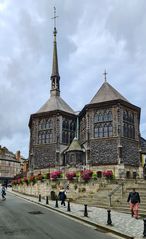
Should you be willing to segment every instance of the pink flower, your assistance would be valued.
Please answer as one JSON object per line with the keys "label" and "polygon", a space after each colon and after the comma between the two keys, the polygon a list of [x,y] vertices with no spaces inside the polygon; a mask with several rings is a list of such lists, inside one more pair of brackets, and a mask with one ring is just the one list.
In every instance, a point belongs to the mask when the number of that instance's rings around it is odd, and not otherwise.
{"label": "pink flower", "polygon": [[66,176],[68,180],[73,180],[74,177],[76,177],[76,172],[72,171],[68,172],[67,171]]}
{"label": "pink flower", "polygon": [[81,172],[81,176],[83,180],[88,181],[91,179],[93,172],[94,171],[89,170],[85,170]]}
{"label": "pink flower", "polygon": [[62,173],[61,171],[55,171],[50,173],[50,178],[53,180],[57,180],[57,178],[60,178]]}

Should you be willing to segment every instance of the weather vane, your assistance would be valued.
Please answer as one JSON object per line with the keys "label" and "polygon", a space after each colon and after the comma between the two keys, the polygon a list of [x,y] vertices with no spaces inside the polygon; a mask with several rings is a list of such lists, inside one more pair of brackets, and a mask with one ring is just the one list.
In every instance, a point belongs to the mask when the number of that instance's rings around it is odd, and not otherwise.
{"label": "weather vane", "polygon": [[107,74],[106,69],[104,73],[103,72],[105,83],[107,80],[107,76],[108,72]]}
{"label": "weather vane", "polygon": [[50,18],[53,19],[54,19],[54,28],[56,28],[56,18],[58,18],[58,16],[56,16],[56,7],[54,5],[54,17]]}

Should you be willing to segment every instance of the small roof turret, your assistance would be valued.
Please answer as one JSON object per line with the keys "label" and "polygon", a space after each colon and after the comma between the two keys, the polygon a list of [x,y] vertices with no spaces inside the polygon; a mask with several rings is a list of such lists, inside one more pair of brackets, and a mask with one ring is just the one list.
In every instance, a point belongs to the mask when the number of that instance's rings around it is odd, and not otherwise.
{"label": "small roof turret", "polygon": [[71,143],[68,149],[67,148],[67,152],[74,151],[84,151],[81,147],[81,146],[77,138],[75,137]]}

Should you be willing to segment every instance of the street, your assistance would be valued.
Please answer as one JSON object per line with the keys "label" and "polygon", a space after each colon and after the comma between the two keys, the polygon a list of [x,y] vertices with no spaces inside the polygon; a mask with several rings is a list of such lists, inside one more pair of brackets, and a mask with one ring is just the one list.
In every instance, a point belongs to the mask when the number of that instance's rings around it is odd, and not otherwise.
{"label": "street", "polygon": [[17,197],[7,193],[7,199],[4,201],[0,200],[0,238],[3,239],[27,239],[25,238],[34,239],[61,239],[59,238],[66,239],[84,239],[88,238],[93,239],[111,239],[118,238],[109,234],[97,231],[94,227],[88,226],[76,221],[70,219],[57,213],[51,211],[38,205],[33,204]]}

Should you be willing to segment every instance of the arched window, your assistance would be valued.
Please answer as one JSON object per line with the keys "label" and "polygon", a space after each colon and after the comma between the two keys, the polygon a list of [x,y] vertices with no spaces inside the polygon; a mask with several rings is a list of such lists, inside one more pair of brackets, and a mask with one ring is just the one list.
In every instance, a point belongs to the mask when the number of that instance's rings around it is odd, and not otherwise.
{"label": "arched window", "polygon": [[133,125],[132,134],[132,138],[135,139],[135,129]]}
{"label": "arched window", "polygon": [[67,128],[66,127],[66,124],[64,119],[62,125],[63,129]]}
{"label": "arched window", "polygon": [[44,119],[42,119],[41,121],[40,119],[39,126],[39,130],[41,130],[45,129],[45,124],[46,124]]}
{"label": "arched window", "polygon": [[63,130],[62,137],[62,143],[65,143],[65,132]]}
{"label": "arched window", "polygon": [[94,131],[94,137],[97,138],[99,137],[99,127],[97,126],[95,126]]}
{"label": "arched window", "polygon": [[70,122],[66,121],[66,128],[68,131],[69,127],[69,123]]}
{"label": "arched window", "polygon": [[113,129],[112,124],[109,124],[108,129],[108,133],[109,137],[113,136]]}
{"label": "arched window", "polygon": [[135,138],[135,134],[134,121],[134,113],[131,111],[125,110],[123,114],[123,123],[124,121],[123,129],[123,133],[124,137],[133,138]]}
{"label": "arched window", "polygon": [[45,137],[45,142],[48,143],[49,143],[49,132],[47,130]]}
{"label": "arched window", "polygon": [[131,122],[134,123],[134,113],[132,111],[131,116]]}
{"label": "arched window", "polygon": [[48,129],[52,128],[52,125],[53,123],[51,119],[48,119],[46,122],[46,129]]}
{"label": "arched window", "polygon": [[96,113],[94,118],[94,122],[97,123],[99,120],[99,113]]}
{"label": "arched window", "polygon": [[108,127],[106,123],[103,128],[103,137],[108,137]]}
{"label": "arched window", "polygon": [[107,121],[112,121],[112,112],[110,110],[107,114]]}
{"label": "arched window", "polygon": [[124,125],[124,136],[127,137],[128,137],[128,127],[126,123]]}
{"label": "arched window", "polygon": [[52,143],[53,141],[53,136],[52,132],[49,132],[48,137],[48,143]]}
{"label": "arched window", "polygon": [[70,131],[75,131],[75,122],[71,121],[70,124]]}
{"label": "arched window", "polygon": [[103,137],[103,128],[101,124],[99,127],[99,136],[100,138]]}
{"label": "arched window", "polygon": [[38,144],[41,144],[41,138],[42,140],[41,132],[39,132],[38,137]]}
{"label": "arched window", "polygon": [[128,119],[128,112],[129,111],[125,110],[123,116],[123,118],[126,122]]}
{"label": "arched window", "polygon": [[45,132],[42,132],[42,144],[46,143],[45,142]]}
{"label": "arched window", "polygon": [[103,110],[105,109],[98,111],[97,110],[94,116],[94,137],[96,138],[107,137],[111,137],[113,135],[112,130],[112,111],[109,109],[107,109]]}
{"label": "arched window", "polygon": [[63,120],[63,126],[62,124],[63,129],[69,130],[69,122],[67,120]]}
{"label": "arched window", "polygon": [[101,113],[100,112],[98,118],[100,122],[103,120],[103,117]]}
{"label": "arched window", "polygon": [[65,132],[65,144],[68,144],[68,132]]}
{"label": "arched window", "polygon": [[74,138],[74,133],[70,132],[70,144]]}

